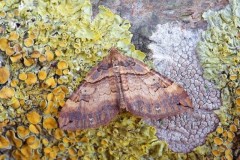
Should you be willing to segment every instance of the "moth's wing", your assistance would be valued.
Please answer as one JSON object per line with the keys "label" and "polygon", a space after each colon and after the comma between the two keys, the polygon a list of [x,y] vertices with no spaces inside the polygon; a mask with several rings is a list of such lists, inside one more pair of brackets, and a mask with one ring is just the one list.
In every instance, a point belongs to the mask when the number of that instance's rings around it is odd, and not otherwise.
{"label": "moth's wing", "polygon": [[186,91],[180,86],[173,82],[167,78],[152,70],[147,70],[147,66],[143,63],[139,61],[134,59],[134,63],[126,68],[122,67],[121,70],[122,74],[121,75],[124,97],[126,105],[126,109],[132,113],[139,116],[154,119],[158,119],[182,113],[188,111],[192,110],[192,104],[190,99]]}
{"label": "moth's wing", "polygon": [[92,68],[92,69],[86,77],[84,82],[79,86],[78,90],[74,92],[71,96],[66,102],[61,111],[59,117],[59,124],[60,128],[67,130],[74,130],[79,129],[94,128],[106,124],[119,113],[118,100],[118,95],[117,88],[111,65],[111,61],[108,55],[105,59],[96,66]]}
{"label": "moth's wing", "polygon": [[99,81],[92,84],[93,83],[84,82],[74,94],[67,101],[65,105],[62,109],[59,116],[59,122],[60,128],[68,130],[84,129],[89,128],[94,128],[103,125],[107,124],[112,119],[119,113],[118,101],[117,97],[118,95],[116,88],[110,83],[114,83],[114,76],[103,81]]}

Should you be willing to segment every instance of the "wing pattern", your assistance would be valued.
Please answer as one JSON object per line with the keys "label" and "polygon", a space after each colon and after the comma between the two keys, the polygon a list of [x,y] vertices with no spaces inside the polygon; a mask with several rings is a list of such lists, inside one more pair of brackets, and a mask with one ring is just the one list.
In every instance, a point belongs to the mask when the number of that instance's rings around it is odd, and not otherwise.
{"label": "wing pattern", "polygon": [[156,72],[148,68],[143,62],[121,54],[115,49],[111,49],[109,55],[103,59],[103,61],[93,68],[86,77],[85,80],[66,102],[65,106],[62,109],[59,116],[59,125],[61,129],[72,130],[90,128],[94,128],[106,124],[114,118],[119,113],[121,109],[125,109],[130,112],[138,116],[145,118],[159,119],[189,111],[193,109],[191,101],[186,91],[182,87]]}

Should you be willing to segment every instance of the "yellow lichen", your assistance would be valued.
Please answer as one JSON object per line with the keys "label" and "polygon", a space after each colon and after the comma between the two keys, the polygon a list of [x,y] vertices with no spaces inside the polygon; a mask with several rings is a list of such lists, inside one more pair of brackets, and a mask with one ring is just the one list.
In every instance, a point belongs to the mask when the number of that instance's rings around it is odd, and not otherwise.
{"label": "yellow lichen", "polygon": [[238,98],[237,97],[235,101],[236,105],[240,106],[240,97],[239,97]]}
{"label": "yellow lichen", "polygon": [[5,137],[1,135],[0,136],[0,149],[8,149],[10,147],[10,143],[8,139]]}
{"label": "yellow lichen", "polygon": [[50,87],[54,88],[57,84],[56,83],[55,79],[52,77],[48,79],[47,79],[45,83]]}
{"label": "yellow lichen", "polygon": [[6,133],[6,135],[10,141],[12,145],[13,145],[18,148],[20,148],[22,145],[22,140],[18,139],[15,135],[15,132],[12,130],[8,130]]}
{"label": "yellow lichen", "polygon": [[60,56],[62,56],[62,51],[60,50],[56,50],[55,53],[55,55],[59,57]]}
{"label": "yellow lichen", "polygon": [[236,95],[240,95],[240,87],[238,87],[235,91]]}
{"label": "yellow lichen", "polygon": [[40,56],[40,52],[35,50],[35,51],[32,52],[31,57],[32,58],[39,58]]}
{"label": "yellow lichen", "polygon": [[40,142],[39,139],[34,136],[29,136],[26,140],[27,143],[31,149],[36,149],[40,146]]}
{"label": "yellow lichen", "polygon": [[15,109],[19,108],[20,107],[20,103],[18,99],[14,97],[11,99],[11,106]]}
{"label": "yellow lichen", "polygon": [[32,149],[26,144],[22,146],[20,150],[23,155],[27,158],[30,158],[32,154]]}
{"label": "yellow lichen", "polygon": [[5,87],[3,87],[0,91],[0,98],[5,99],[7,99],[13,97],[15,92],[13,88]]}
{"label": "yellow lichen", "polygon": [[32,112],[27,113],[27,116],[26,114],[28,121],[32,124],[38,124],[41,120],[41,116],[39,115],[40,114],[35,111],[30,111]]}
{"label": "yellow lichen", "polygon": [[22,57],[22,54],[20,53],[18,54],[16,54],[10,57],[11,61],[14,63],[18,62]]}
{"label": "yellow lichen", "polygon": [[237,75],[230,75],[230,78],[229,79],[233,81],[237,80]]}
{"label": "yellow lichen", "polygon": [[240,122],[239,124],[239,119],[235,118],[234,120],[234,124],[237,126],[239,126]]}
{"label": "yellow lichen", "polygon": [[42,55],[39,56],[39,61],[42,62],[46,61],[46,56]]}
{"label": "yellow lichen", "polygon": [[219,145],[223,144],[223,140],[221,138],[215,137],[214,139],[214,143],[218,145]]}
{"label": "yellow lichen", "polygon": [[38,78],[41,80],[45,80],[47,76],[47,75],[46,71],[42,70],[38,72]]}
{"label": "yellow lichen", "polygon": [[57,65],[58,69],[62,69],[61,70],[68,68],[68,65],[66,61],[59,61]]}
{"label": "yellow lichen", "polygon": [[233,132],[229,131],[227,133],[228,138],[232,140],[235,136],[235,134]]}
{"label": "yellow lichen", "polygon": [[10,31],[9,38],[7,38],[11,41],[13,41],[18,40],[19,36],[19,35],[16,31],[12,31],[11,33]]}
{"label": "yellow lichen", "polygon": [[27,79],[25,81],[26,84],[31,85],[36,83],[37,81],[37,76],[33,73],[27,73]]}
{"label": "yellow lichen", "polygon": [[11,83],[11,87],[16,87],[18,85],[19,81],[16,79],[12,79]]}
{"label": "yellow lichen", "polygon": [[34,64],[34,60],[31,58],[24,58],[24,65],[28,67]]}
{"label": "yellow lichen", "polygon": [[18,136],[22,138],[26,138],[29,134],[30,133],[29,129],[24,126],[18,126],[17,128],[17,132]]}
{"label": "yellow lichen", "polygon": [[42,140],[42,144],[45,146],[47,146],[49,143],[48,139],[44,138]]}
{"label": "yellow lichen", "polygon": [[10,73],[8,68],[6,67],[0,67],[0,84],[3,84],[7,82],[10,76]]}
{"label": "yellow lichen", "polygon": [[47,61],[52,61],[54,59],[54,55],[51,51],[47,50],[45,53]]}
{"label": "yellow lichen", "polygon": [[230,127],[230,131],[233,132],[237,132],[237,126],[233,124],[231,124]]}
{"label": "yellow lichen", "polygon": [[7,47],[5,52],[6,52],[7,55],[10,56],[14,54],[14,49],[11,47]]}
{"label": "yellow lichen", "polygon": [[223,133],[223,128],[219,126],[216,130],[219,134]]}
{"label": "yellow lichen", "polygon": [[30,124],[29,127],[30,132],[31,132],[35,134],[39,134],[41,129],[40,128],[40,127],[35,126],[37,125]]}
{"label": "yellow lichen", "polygon": [[20,73],[18,77],[19,79],[25,81],[27,78],[27,74],[25,73]]}
{"label": "yellow lichen", "polygon": [[47,117],[49,118],[45,118],[43,121],[43,127],[46,129],[51,129],[49,130],[56,128],[57,128],[57,123],[55,119],[51,117]]}
{"label": "yellow lichen", "polygon": [[61,69],[56,69],[56,74],[60,76],[64,73],[62,71]]}
{"label": "yellow lichen", "polygon": [[220,152],[217,150],[212,150],[212,154],[215,156],[220,156]]}
{"label": "yellow lichen", "polygon": [[61,139],[64,135],[64,133],[61,129],[57,128],[54,133],[54,137],[57,139]]}
{"label": "yellow lichen", "polygon": [[30,47],[34,44],[34,40],[30,38],[28,38],[24,40],[24,44],[26,47]]}
{"label": "yellow lichen", "polygon": [[9,45],[8,44],[8,40],[5,38],[0,38],[0,50],[5,51],[6,49]]}

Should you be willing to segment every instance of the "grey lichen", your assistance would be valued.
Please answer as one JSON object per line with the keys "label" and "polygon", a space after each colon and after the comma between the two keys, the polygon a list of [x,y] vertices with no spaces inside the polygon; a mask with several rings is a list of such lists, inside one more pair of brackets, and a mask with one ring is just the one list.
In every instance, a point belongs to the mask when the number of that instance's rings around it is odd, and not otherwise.
{"label": "grey lichen", "polygon": [[169,24],[159,25],[157,30],[151,37],[152,42],[149,46],[153,53],[154,65],[156,69],[161,73],[184,87],[192,100],[194,108],[194,113],[190,114],[188,113],[165,119],[159,122],[150,122],[158,128],[157,134],[159,138],[167,141],[171,149],[176,152],[189,152],[196,147],[204,143],[207,134],[215,129],[218,123],[218,118],[213,112],[213,110],[217,109],[221,106],[220,99],[220,92],[216,89],[212,83],[202,77],[202,70],[197,57],[195,50],[197,42],[199,39],[199,34],[202,30],[188,30],[181,28],[179,23],[167,23]]}

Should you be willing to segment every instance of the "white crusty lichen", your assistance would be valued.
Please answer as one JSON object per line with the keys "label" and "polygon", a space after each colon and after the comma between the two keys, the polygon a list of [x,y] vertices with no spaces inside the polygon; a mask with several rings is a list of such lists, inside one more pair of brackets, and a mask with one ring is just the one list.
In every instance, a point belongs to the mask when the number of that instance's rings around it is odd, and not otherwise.
{"label": "white crusty lichen", "polygon": [[202,30],[188,30],[181,28],[180,23],[169,23],[162,25],[158,25],[156,32],[149,38],[153,41],[149,46],[153,53],[153,60],[155,69],[160,73],[165,76],[184,87],[184,88],[188,93],[192,101],[194,108],[194,113],[187,113],[157,121],[151,122],[153,124],[157,127],[157,134],[160,139],[167,141],[171,149],[176,152],[189,152],[199,145],[203,144],[208,133],[214,130],[218,124],[218,117],[212,112],[221,106],[220,99],[220,93],[210,81],[203,79],[202,69],[199,63],[197,55],[195,51],[196,46],[199,39],[199,34]]}

